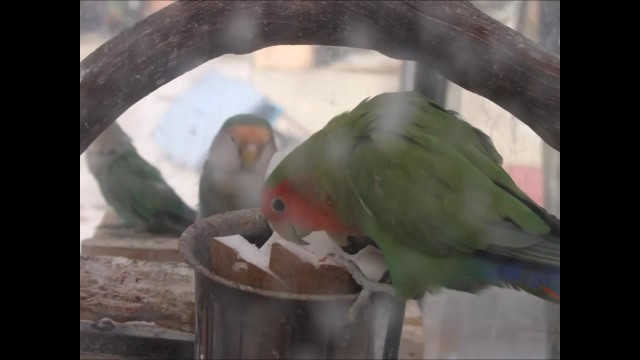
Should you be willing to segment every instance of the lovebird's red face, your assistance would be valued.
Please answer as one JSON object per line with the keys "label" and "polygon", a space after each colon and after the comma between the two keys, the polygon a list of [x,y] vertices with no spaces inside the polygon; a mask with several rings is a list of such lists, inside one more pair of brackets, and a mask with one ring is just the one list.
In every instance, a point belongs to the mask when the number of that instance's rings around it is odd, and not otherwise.
{"label": "lovebird's red face", "polygon": [[289,182],[286,180],[272,188],[267,187],[263,190],[261,208],[263,214],[269,222],[274,231],[287,240],[300,244],[307,244],[301,239],[313,231],[313,225],[310,221],[310,216],[314,211],[313,206],[289,185]]}
{"label": "lovebird's red face", "polygon": [[297,187],[285,180],[273,187],[264,187],[262,201],[261,210],[275,231],[284,238],[293,242],[304,244],[302,238],[314,231],[323,231],[341,233],[357,233],[352,229],[346,226],[338,219],[330,202],[322,201],[323,197],[309,195],[313,190],[309,187]]}

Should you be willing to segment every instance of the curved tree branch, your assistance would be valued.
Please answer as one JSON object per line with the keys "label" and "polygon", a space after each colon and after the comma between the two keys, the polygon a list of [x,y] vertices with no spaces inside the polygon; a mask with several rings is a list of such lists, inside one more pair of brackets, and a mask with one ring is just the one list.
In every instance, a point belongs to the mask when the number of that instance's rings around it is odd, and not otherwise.
{"label": "curved tree branch", "polygon": [[207,61],[225,54],[246,54],[269,46],[306,44],[344,46],[376,50],[390,57],[398,59],[430,62],[449,80],[496,103],[532,128],[546,143],[560,151],[560,59],[545,52],[520,34],[486,15],[466,1],[383,2],[373,1],[208,1],[199,2],[185,1],[172,4],[145,19],[102,45],[80,63],[80,154],[107,127],[131,106],[159,87]]}

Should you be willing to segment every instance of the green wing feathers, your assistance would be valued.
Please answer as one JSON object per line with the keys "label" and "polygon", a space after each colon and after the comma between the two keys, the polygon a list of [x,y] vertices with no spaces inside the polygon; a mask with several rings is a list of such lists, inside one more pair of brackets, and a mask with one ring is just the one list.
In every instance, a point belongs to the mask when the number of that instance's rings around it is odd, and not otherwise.
{"label": "green wing feathers", "polygon": [[269,177],[266,186],[275,186],[286,179],[303,188],[311,183],[331,201],[331,209],[342,222],[375,242],[385,256],[393,284],[400,296],[411,299],[444,287],[473,293],[487,286],[514,287],[551,301],[559,301],[560,222],[529,198],[502,167],[503,160],[488,135],[466,122],[455,112],[446,110],[414,91],[382,94],[363,101],[351,111],[336,116],[322,129],[288,155]]}
{"label": "green wing feathers", "polygon": [[[401,233],[398,241],[408,242],[411,246],[438,255],[445,255],[454,250],[468,252],[481,249],[486,250],[490,245],[503,247],[524,248],[542,239],[538,236],[547,234],[550,230],[549,226],[523,203],[502,190],[456,153],[434,141],[430,142],[428,151],[418,144],[400,139],[385,149],[375,143],[376,134],[369,140],[360,140],[354,149],[350,163],[350,182],[355,193],[366,207],[385,228],[393,228],[396,234]],[[504,221],[512,221],[530,235],[517,237],[508,242],[503,236],[496,240],[488,233],[506,232]]]}
{"label": "green wing feathers", "polygon": [[179,235],[190,225],[195,222],[196,214],[175,192],[165,181],[159,171],[143,159],[134,151],[130,151],[115,159],[106,171],[109,180],[104,183],[103,192],[107,200],[123,220],[131,225],[142,226],[153,232],[165,233]]}
{"label": "green wing feathers", "polygon": [[[546,296],[537,284],[541,281],[555,284],[552,289],[559,291],[559,266],[560,260],[559,221],[530,199],[514,182],[502,166],[502,158],[488,136],[463,120],[455,113],[442,108],[430,100],[412,92],[384,94],[365,100],[352,111],[335,117],[313,141],[324,140],[341,132],[350,134],[352,139],[350,157],[346,160],[344,171],[353,197],[349,209],[359,208],[363,211],[357,215],[345,213],[339,215],[362,228],[385,252],[393,280],[405,294],[412,294],[435,286],[465,289],[481,288],[489,284],[522,288],[539,296]],[[535,270],[520,273],[521,266],[511,261],[534,266],[550,266],[554,269],[549,274]],[[410,273],[421,270],[420,280]],[[407,265],[413,257],[415,265]],[[433,275],[423,275],[431,271]]]}

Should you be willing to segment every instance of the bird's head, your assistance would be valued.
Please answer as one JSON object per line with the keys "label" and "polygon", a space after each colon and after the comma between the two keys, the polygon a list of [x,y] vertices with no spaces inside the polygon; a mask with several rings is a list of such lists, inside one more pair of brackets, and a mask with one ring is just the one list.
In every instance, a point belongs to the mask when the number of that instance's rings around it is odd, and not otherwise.
{"label": "bird's head", "polygon": [[252,170],[260,163],[267,164],[269,159],[275,150],[275,142],[272,129],[268,121],[260,117],[249,114],[241,114],[229,118],[223,125],[213,142],[211,150],[214,157],[218,154],[221,154],[220,159],[226,161],[231,161],[242,169]]}
{"label": "bird's head", "polygon": [[85,153],[89,169],[92,173],[98,171],[108,164],[114,159],[127,152],[135,151],[131,138],[128,136],[118,124],[114,122],[101,133],[91,144],[87,149]]}
{"label": "bird's head", "polygon": [[[261,209],[263,214],[270,224],[273,230],[283,238],[292,242],[303,245],[307,242],[303,238],[315,231],[326,231],[331,233],[350,234],[358,234],[356,230],[342,221],[336,212],[334,197],[322,187],[310,173],[309,166],[313,166],[308,149],[303,146],[296,149],[286,156],[276,165],[268,176],[262,190]],[[279,160],[274,157],[272,160]]]}

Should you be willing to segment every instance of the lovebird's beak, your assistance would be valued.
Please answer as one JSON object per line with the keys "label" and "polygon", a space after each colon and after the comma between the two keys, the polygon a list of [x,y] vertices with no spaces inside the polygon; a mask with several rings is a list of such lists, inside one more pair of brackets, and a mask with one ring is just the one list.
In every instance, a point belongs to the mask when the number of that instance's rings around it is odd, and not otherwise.
{"label": "lovebird's beak", "polygon": [[248,144],[243,146],[240,150],[240,155],[242,164],[244,168],[250,168],[254,166],[257,161],[259,156],[258,147],[256,144]]}

